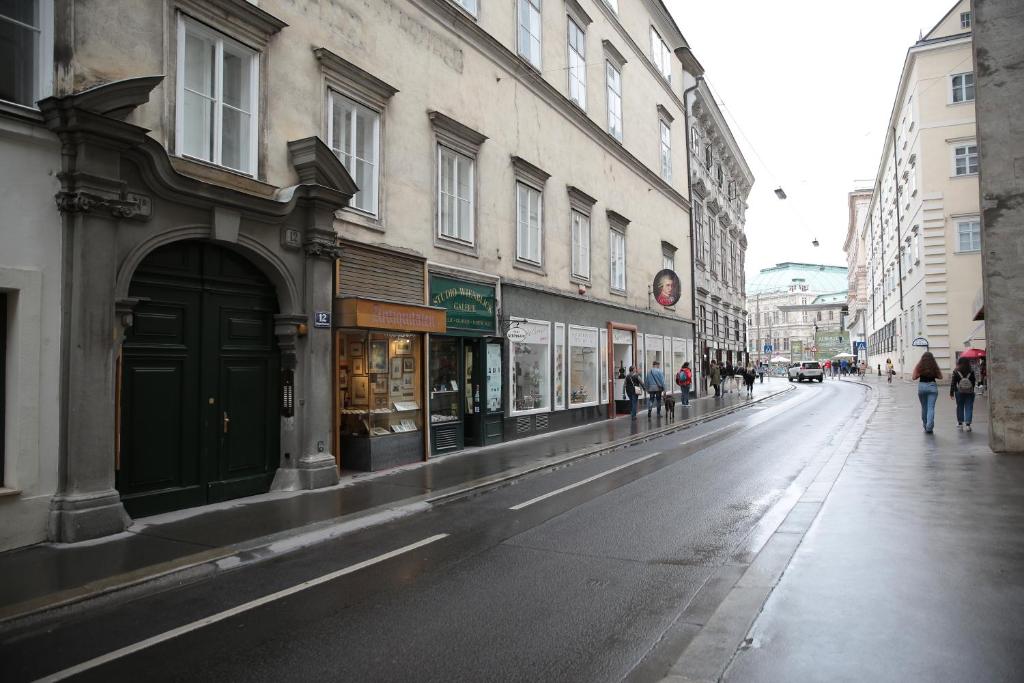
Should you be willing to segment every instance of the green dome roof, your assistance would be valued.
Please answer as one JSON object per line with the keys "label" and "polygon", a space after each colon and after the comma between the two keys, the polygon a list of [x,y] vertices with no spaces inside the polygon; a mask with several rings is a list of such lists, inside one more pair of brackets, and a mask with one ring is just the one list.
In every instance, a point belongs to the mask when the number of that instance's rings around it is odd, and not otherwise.
{"label": "green dome roof", "polygon": [[806,285],[810,294],[842,294],[844,299],[848,288],[848,268],[844,266],[836,266],[787,262],[763,269],[755,276],[748,280],[746,288],[747,297],[760,293],[788,291],[790,285]]}

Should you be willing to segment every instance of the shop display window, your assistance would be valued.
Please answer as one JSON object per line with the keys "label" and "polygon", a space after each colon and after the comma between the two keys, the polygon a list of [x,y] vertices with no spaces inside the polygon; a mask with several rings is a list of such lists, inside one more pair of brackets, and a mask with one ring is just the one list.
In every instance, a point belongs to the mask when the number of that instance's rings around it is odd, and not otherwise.
{"label": "shop display window", "polygon": [[430,423],[433,425],[460,421],[460,388],[459,361],[460,345],[458,339],[449,337],[432,337],[430,343],[429,374],[430,406]]}
{"label": "shop display window", "polygon": [[605,403],[608,401],[609,372],[608,357],[608,332],[605,328],[600,331],[599,357],[600,371],[599,381],[600,387],[600,402]]}
{"label": "shop display window", "polygon": [[596,404],[599,400],[598,385],[599,359],[599,336],[598,329],[569,325],[569,372],[570,406],[579,407]]}
{"label": "shop display window", "polygon": [[501,370],[502,366],[502,344],[497,342],[491,342],[486,344],[486,367],[487,383],[486,407],[488,412],[500,412],[502,408],[503,379]]}
{"label": "shop display window", "polygon": [[679,372],[684,362],[689,360],[686,353],[685,339],[675,338],[672,341],[672,352],[673,356],[671,372],[671,386],[674,393],[681,393],[681,388],[676,384],[675,379]]}
{"label": "shop display window", "polygon": [[651,369],[656,360],[664,372],[665,360],[663,346],[663,338],[659,335],[645,335],[645,348],[646,354],[645,361],[645,373]]}
{"label": "shop display window", "polygon": [[377,437],[398,433],[418,431],[423,428],[420,379],[421,335],[357,330],[336,330],[335,338],[339,423],[341,436]]}
{"label": "shop display window", "polygon": [[513,323],[514,329],[518,329],[525,333],[525,338],[520,341],[510,340],[510,362],[509,366],[512,404],[510,411],[511,415],[550,411],[551,405],[551,337],[550,324],[546,322],[521,320]]}
{"label": "shop display window", "polygon": [[619,399],[624,398],[624,385],[628,370],[633,363],[633,333],[627,330],[612,329],[612,347],[614,383],[614,398]]}
{"label": "shop display window", "polygon": [[554,409],[559,410],[565,408],[565,378],[566,368],[565,345],[565,327],[564,323],[555,323],[554,327],[555,331],[554,344],[554,371],[555,375],[554,384]]}

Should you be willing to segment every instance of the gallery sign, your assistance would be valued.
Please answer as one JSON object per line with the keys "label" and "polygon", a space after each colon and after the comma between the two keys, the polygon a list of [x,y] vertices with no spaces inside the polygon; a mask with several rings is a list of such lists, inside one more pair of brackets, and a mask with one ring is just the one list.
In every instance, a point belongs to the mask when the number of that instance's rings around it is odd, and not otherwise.
{"label": "gallery sign", "polygon": [[496,289],[494,286],[470,282],[432,275],[430,279],[430,306],[446,309],[447,331],[475,332],[485,334],[495,334]]}
{"label": "gallery sign", "polygon": [[391,303],[368,299],[346,298],[335,300],[335,321],[340,321],[340,326],[410,332],[445,333],[446,329],[445,310],[424,306]]}
{"label": "gallery sign", "polygon": [[653,284],[653,291],[656,301],[663,306],[669,307],[675,305],[681,297],[681,284],[678,276],[672,269],[663,269],[656,274]]}

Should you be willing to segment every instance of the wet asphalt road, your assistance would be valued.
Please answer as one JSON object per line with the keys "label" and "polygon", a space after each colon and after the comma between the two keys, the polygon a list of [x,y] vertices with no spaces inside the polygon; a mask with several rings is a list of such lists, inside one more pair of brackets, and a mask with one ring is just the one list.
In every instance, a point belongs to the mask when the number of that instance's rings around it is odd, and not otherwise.
{"label": "wet asphalt road", "polygon": [[[518,480],[516,484],[437,507],[430,511],[136,601],[66,616],[61,622],[0,635],[0,679],[33,680],[180,627],[178,635],[86,670],[76,680],[133,680],[246,681],[313,680],[406,681],[500,680],[618,681],[645,668],[639,665],[716,569],[743,551],[759,521],[781,499],[813,456],[825,448],[843,417],[864,405],[864,387],[832,381],[805,386],[736,414],[639,445]],[[208,625],[193,626],[197,620],[439,535],[448,536]],[[591,478],[586,482],[516,510],[511,508]]]}

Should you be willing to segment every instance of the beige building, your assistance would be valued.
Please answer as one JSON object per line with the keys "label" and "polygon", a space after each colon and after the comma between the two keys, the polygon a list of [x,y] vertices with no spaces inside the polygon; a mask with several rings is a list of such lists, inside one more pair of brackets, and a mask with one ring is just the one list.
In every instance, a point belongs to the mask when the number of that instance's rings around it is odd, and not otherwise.
{"label": "beige building", "polygon": [[[166,0],[28,0],[15,28],[23,33],[16,59],[3,66],[1,84],[18,83],[20,100],[0,113],[38,160],[24,169],[48,174],[47,201],[18,220],[46,221],[46,205],[61,227],[42,245],[66,264],[59,300],[43,276],[46,324],[21,314],[22,296],[6,298],[5,441],[39,430],[12,407],[23,393],[21,371],[9,372],[30,341],[43,335],[42,354],[58,354],[52,327],[60,319],[61,359],[43,359],[67,408],[47,434],[52,461],[21,461],[20,451],[5,446],[5,482],[35,465],[39,487],[4,493],[5,520],[22,514],[24,535],[2,530],[5,547],[44,539],[75,541],[120,531],[135,517],[278,489],[313,488],[337,483],[340,469],[378,469],[450,451],[603,419],[620,410],[624,367],[677,366],[693,357],[689,177],[683,84],[701,71],[661,0],[522,0],[484,3],[473,0]],[[7,229],[0,233],[0,291],[11,287],[10,267],[51,268],[30,245],[15,252]],[[64,145],[59,188],[52,173],[58,144]],[[46,85],[28,94],[25,77]],[[5,217],[17,202],[5,193]]]}
{"label": "beige building", "polygon": [[754,177],[706,82],[702,78],[696,85],[690,104],[691,120],[689,133],[691,186],[693,195],[694,253],[694,283],[698,344],[701,354],[701,370],[705,379],[710,361],[742,365],[746,362],[748,310],[745,300],[746,200],[752,188]]}
{"label": "beige building", "polygon": [[960,352],[970,346],[984,347],[983,332],[974,321],[974,301],[981,285],[980,226],[978,195],[978,162],[974,103],[975,91],[971,39],[971,9],[968,0],[961,0],[928,33],[908,50],[878,167],[863,247],[867,256],[871,303],[866,310],[869,362],[875,369],[891,358],[898,372],[909,374],[925,348],[933,352],[943,369],[951,368]]}
{"label": "beige building", "polygon": [[871,203],[872,189],[858,189],[848,193],[848,222],[844,250],[847,256],[848,280],[847,300],[848,314],[845,324],[855,348],[851,352],[856,354],[858,362],[867,361],[867,318],[870,305],[866,245],[867,241],[866,234],[868,227],[868,209]]}

